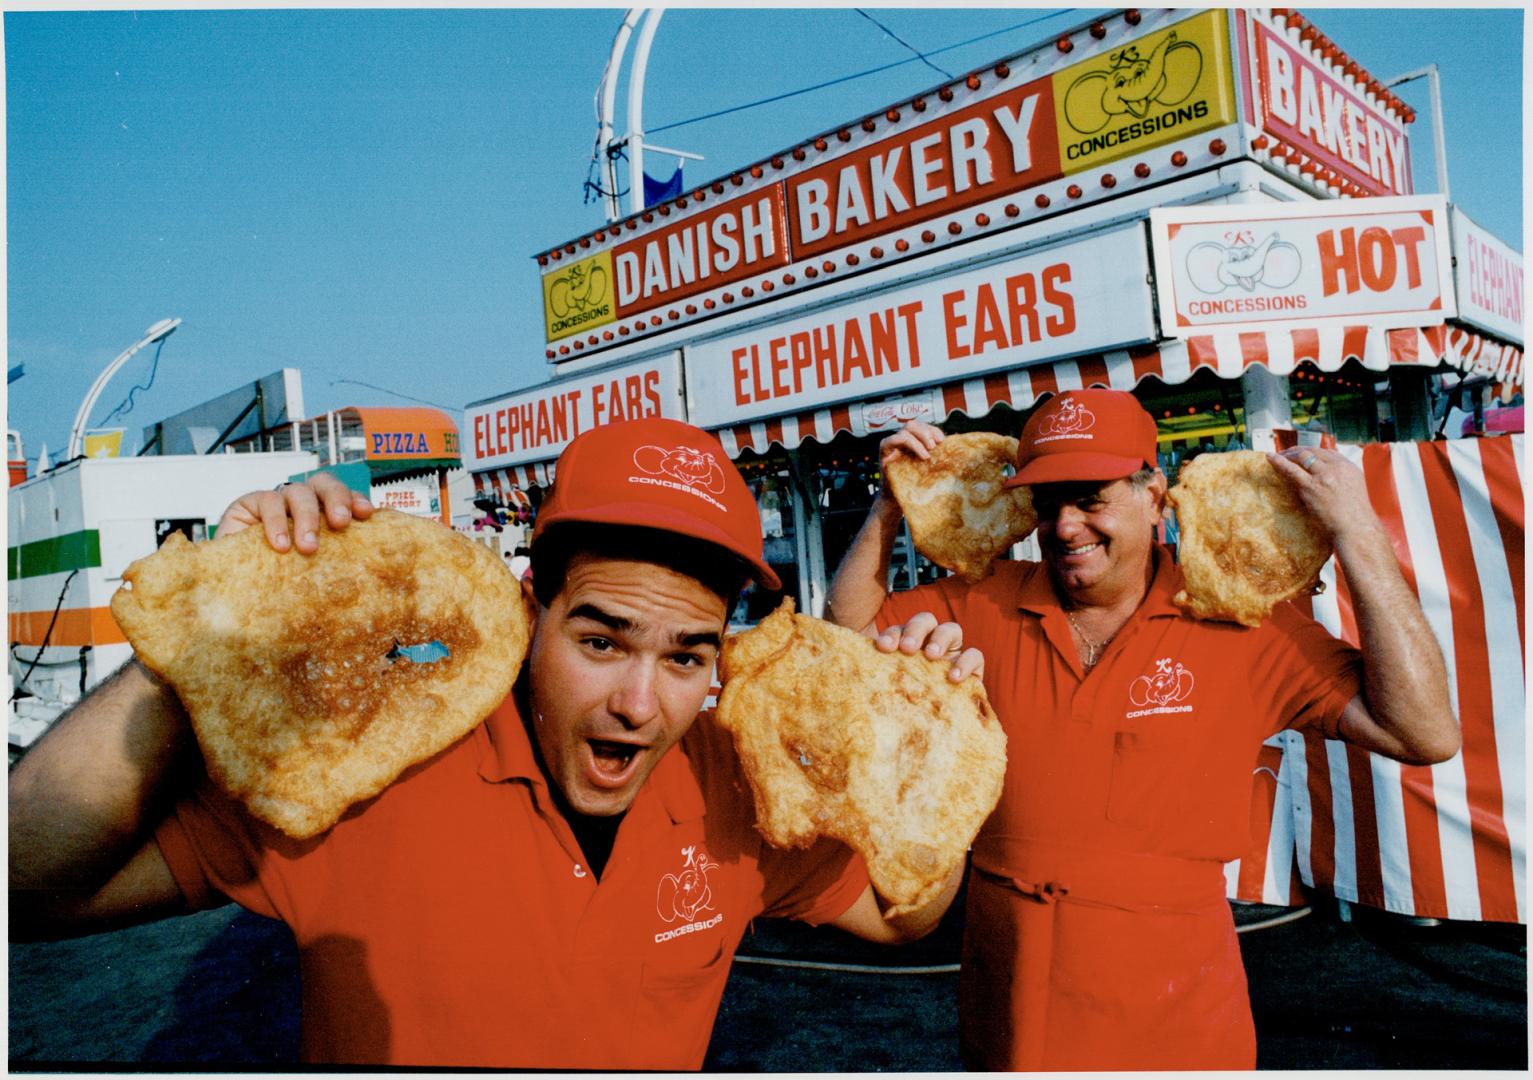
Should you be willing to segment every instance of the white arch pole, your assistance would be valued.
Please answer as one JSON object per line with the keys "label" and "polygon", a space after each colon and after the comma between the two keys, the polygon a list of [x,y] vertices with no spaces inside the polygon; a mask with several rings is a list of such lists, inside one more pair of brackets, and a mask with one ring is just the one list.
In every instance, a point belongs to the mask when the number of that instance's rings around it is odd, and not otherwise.
{"label": "white arch pole", "polygon": [[643,14],[643,8],[633,8],[628,10],[614,40],[608,62],[603,74],[598,93],[598,114],[599,128],[597,149],[605,188],[604,202],[607,221],[612,222],[622,216],[621,202],[618,194],[616,165],[609,151],[614,138],[613,123],[618,76],[631,33]]}
{"label": "white arch pole", "polygon": [[630,213],[640,213],[644,208],[643,175],[643,88],[650,48],[664,9],[656,7],[649,10],[640,31],[630,75],[628,102],[628,122],[627,145],[630,162]]}

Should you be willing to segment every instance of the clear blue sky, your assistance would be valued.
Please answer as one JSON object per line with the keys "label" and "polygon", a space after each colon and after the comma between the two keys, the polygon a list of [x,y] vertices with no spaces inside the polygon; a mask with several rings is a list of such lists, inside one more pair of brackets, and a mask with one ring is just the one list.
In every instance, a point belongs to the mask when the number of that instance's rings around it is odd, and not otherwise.
{"label": "clear blue sky", "polygon": [[[25,364],[26,375],[9,388],[9,426],[22,431],[30,457],[44,440],[56,461],[81,398],[102,366],[162,316],[186,320],[165,345],[154,384],[120,420],[132,453],[142,426],[287,365],[302,369],[307,410],[426,401],[453,408],[547,378],[534,253],[601,224],[601,207],[582,196],[595,130],[593,98],[621,13],[620,9],[539,10],[8,11],[4,17],[7,143],[8,365]],[[650,57],[644,116],[653,141],[706,155],[687,169],[687,183],[699,183],[942,81],[942,76],[855,8],[669,10]],[[1452,197],[1482,225],[1522,250],[1522,10],[1305,9],[1306,14],[1378,77],[1437,63],[1441,69]],[[1021,50],[1089,17],[1091,9],[868,9],[890,31],[954,75]],[[1435,190],[1426,81],[1399,88],[1420,115],[1412,133],[1418,190]],[[893,63],[887,71],[728,116],[661,131],[676,122]],[[92,416],[98,422],[148,375],[152,349],[143,351],[111,382]]]}

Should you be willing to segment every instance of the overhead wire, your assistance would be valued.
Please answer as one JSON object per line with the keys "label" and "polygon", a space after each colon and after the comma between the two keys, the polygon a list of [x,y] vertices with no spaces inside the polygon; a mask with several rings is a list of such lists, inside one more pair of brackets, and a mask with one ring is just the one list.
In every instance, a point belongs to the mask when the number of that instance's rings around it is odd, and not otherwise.
{"label": "overhead wire", "polygon": [[856,12],[864,18],[871,22],[891,38],[911,52],[924,63],[938,73],[948,79],[955,78],[952,74],[932,62],[926,55],[902,38],[865,10],[861,8],[854,8]]}
{"label": "overhead wire", "polygon": [[134,385],[129,391],[125,399],[106,415],[100,423],[104,425],[115,417],[132,411],[135,403],[136,393],[140,390],[147,392],[154,384],[161,352],[167,339],[166,337],[161,337],[154,352],[147,382],[141,385]]}
{"label": "overhead wire", "polygon": [[[917,62],[917,57],[910,57],[851,74],[828,80],[809,86],[682,120],[649,128],[647,134],[654,134],[773,103],[845,83]],[[991,38],[1015,31],[1068,13],[1076,9],[1059,9],[1052,12],[927,52],[924,57],[935,56]]]}

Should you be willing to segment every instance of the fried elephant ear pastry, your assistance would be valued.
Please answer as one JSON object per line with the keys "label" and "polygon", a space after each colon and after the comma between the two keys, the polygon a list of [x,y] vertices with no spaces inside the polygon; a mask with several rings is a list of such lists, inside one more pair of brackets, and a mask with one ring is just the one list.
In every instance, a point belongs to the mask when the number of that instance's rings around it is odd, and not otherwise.
{"label": "fried elephant ear pastry", "polygon": [[301,840],[327,830],[352,805],[379,793],[409,766],[427,759],[468,733],[508,695],[527,650],[531,625],[519,584],[493,552],[437,523],[386,509],[323,536],[316,555],[274,552],[258,527],[194,545],[175,533],[159,551],[128,566],[110,608],[141,661],[174,688],[189,715],[211,777],[256,817]]}
{"label": "fried elephant ear pastry", "polygon": [[1333,551],[1329,536],[1319,522],[1303,507],[1288,482],[1258,450],[1203,454],[1185,465],[1168,497],[1175,507],[1180,528],[1178,555],[1186,585],[1172,601],[1197,617],[1231,619],[1251,628],[1260,624],[1278,603],[1318,590],[1319,573]]}
{"label": "fried elephant ear pastry", "polygon": [[974,582],[986,576],[998,555],[1033,531],[1036,521],[1027,487],[1004,489],[1005,468],[1015,461],[1018,443],[1011,437],[984,432],[949,435],[938,444],[926,462],[904,454],[889,463],[886,470],[890,487],[906,518],[917,550],[934,562]]}
{"label": "fried elephant ear pastry", "polygon": [[778,847],[803,847],[821,836],[835,837],[863,854],[874,887],[891,905],[886,917],[917,910],[935,898],[1001,795],[1006,739],[978,678],[953,683],[947,677],[950,662],[882,652],[864,635],[795,612],[790,599],[753,629],[725,640],[719,663],[723,685],[716,718],[731,734],[755,799],[759,831]]}

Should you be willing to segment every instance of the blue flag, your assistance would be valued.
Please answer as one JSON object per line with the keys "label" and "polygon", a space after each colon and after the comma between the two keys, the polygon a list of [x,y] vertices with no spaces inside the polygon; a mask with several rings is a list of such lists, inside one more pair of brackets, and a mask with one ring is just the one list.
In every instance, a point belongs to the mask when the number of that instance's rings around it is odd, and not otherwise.
{"label": "blue flag", "polygon": [[674,171],[668,179],[662,180],[653,179],[646,171],[643,177],[644,185],[644,204],[646,208],[679,196],[682,191],[682,169],[679,162]]}

